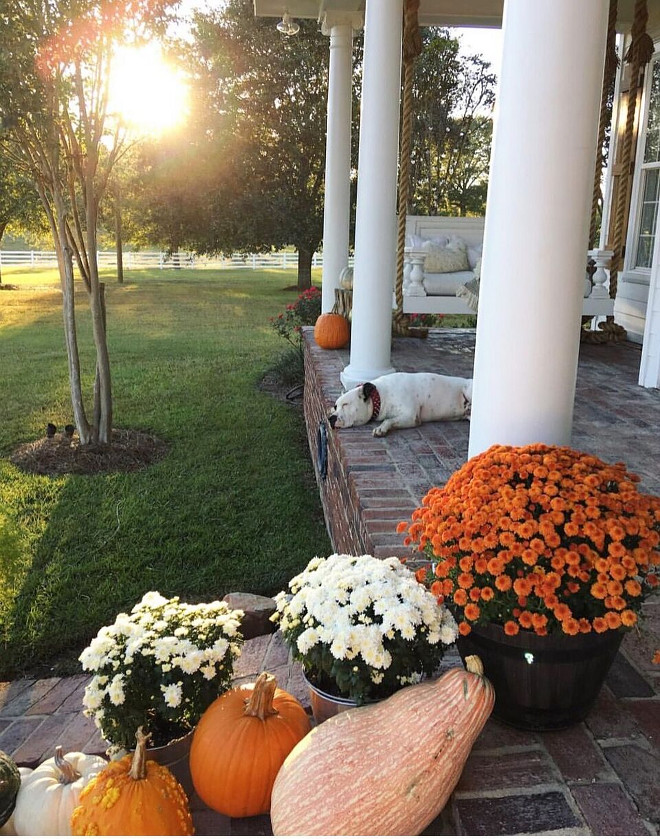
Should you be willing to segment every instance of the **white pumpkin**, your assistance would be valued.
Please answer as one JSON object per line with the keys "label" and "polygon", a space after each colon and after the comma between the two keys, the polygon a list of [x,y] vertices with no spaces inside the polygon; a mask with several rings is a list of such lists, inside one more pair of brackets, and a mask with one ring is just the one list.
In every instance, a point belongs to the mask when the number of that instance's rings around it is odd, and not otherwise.
{"label": "white pumpkin", "polygon": [[23,777],[12,818],[14,829],[17,835],[71,835],[70,821],[71,815],[79,800],[80,793],[91,779],[106,766],[107,762],[103,757],[87,755],[80,752],[70,752],[63,756],[62,747],[57,747],[54,758],[48,759],[28,775]]}
{"label": "white pumpkin", "polygon": [[[14,823],[14,818],[15,810],[10,817],[0,829],[0,836],[17,836]],[[33,770],[26,767],[19,767],[18,769],[21,779],[21,785],[26,777],[32,774]]]}

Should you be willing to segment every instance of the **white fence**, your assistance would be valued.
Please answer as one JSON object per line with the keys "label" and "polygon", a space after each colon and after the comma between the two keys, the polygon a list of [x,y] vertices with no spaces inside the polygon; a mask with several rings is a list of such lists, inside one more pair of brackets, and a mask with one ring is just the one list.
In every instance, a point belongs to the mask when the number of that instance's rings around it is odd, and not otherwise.
{"label": "white fence", "polygon": [[[205,268],[224,269],[247,268],[255,270],[260,269],[297,269],[299,255],[295,252],[284,252],[260,254],[234,254],[230,257],[216,257],[198,256],[191,253],[181,252],[173,254],[143,251],[131,252],[123,253],[123,264],[125,269],[142,268]],[[55,251],[0,251],[0,266],[19,265],[36,267],[57,266]],[[100,267],[116,267],[116,254],[111,251],[101,251],[97,254]],[[312,267],[323,267],[322,255],[315,253],[312,260]]]}

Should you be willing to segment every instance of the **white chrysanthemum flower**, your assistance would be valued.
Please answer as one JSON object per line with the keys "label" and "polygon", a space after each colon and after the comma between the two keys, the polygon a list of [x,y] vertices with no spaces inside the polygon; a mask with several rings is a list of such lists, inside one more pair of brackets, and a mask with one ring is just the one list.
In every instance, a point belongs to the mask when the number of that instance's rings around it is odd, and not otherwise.
{"label": "white chrysanthemum flower", "polygon": [[451,622],[443,623],[440,629],[440,640],[445,645],[449,645],[455,642],[458,636],[458,628],[452,616]]}
{"label": "white chrysanthemum flower", "polygon": [[183,695],[181,685],[177,683],[165,686],[161,684],[160,688],[163,693],[165,702],[168,707],[175,708],[180,706]]}
{"label": "white chrysanthemum flower", "polygon": [[141,602],[134,607],[133,611],[136,611],[142,608],[147,609],[155,609],[168,603],[168,600],[161,595],[156,591],[152,591],[145,594]]}
{"label": "white chrysanthemum flower", "polygon": [[125,700],[124,685],[124,677],[120,674],[116,674],[110,683],[106,691],[109,699],[112,704],[118,706],[123,704]]}
{"label": "white chrysanthemum flower", "polygon": [[216,667],[212,664],[208,664],[200,668],[201,672],[205,679],[210,681],[215,677],[216,673]]}
{"label": "white chrysanthemum flower", "polygon": [[304,631],[297,639],[297,646],[300,653],[304,655],[314,646],[318,643],[320,639],[318,631],[312,627]]}
{"label": "white chrysanthemum flower", "polygon": [[180,659],[180,663],[178,665],[183,672],[187,674],[191,674],[197,671],[202,664],[203,656],[202,652],[198,650],[195,650],[188,653]]}
{"label": "white chrysanthemum flower", "polygon": [[105,691],[100,683],[99,677],[94,677],[86,687],[84,692],[83,701],[85,708],[89,711],[95,711],[101,706]]}

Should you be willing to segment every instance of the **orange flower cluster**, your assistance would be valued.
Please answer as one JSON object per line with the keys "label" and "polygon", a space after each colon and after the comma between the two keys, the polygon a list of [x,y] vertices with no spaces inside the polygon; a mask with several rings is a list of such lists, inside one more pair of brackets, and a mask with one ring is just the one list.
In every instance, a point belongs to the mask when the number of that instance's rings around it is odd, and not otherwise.
{"label": "orange flower cluster", "polygon": [[659,583],[660,541],[660,498],[641,494],[636,487],[638,477],[627,472],[623,463],[609,465],[595,457],[564,447],[536,444],[522,447],[496,446],[470,460],[450,478],[444,488],[431,488],[409,523],[401,521],[396,532],[409,532],[404,544],[414,544],[430,558],[431,564],[417,570],[417,578],[454,611],[461,634],[469,634],[472,624],[495,622],[503,626],[506,633],[513,636],[523,629],[542,635],[558,631],[571,635],[635,626],[644,600]]}

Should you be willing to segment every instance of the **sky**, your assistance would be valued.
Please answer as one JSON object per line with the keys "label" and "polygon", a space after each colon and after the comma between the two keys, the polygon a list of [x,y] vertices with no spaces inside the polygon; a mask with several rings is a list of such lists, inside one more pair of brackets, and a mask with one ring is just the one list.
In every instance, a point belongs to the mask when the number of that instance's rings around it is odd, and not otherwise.
{"label": "sky", "polygon": [[501,29],[455,28],[451,33],[460,36],[462,54],[474,54],[481,53],[485,59],[491,63],[491,69],[499,78],[501,65],[501,57],[502,35]]}

